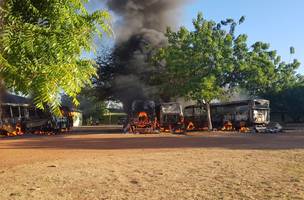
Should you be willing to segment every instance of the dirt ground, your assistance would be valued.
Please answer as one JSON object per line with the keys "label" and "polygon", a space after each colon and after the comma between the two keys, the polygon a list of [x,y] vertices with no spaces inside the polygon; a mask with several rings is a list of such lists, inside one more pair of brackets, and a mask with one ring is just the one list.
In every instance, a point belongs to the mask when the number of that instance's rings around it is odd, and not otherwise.
{"label": "dirt ground", "polygon": [[128,135],[118,134],[120,130],[107,127],[96,127],[90,128],[85,127],[76,129],[70,134],[51,136],[25,136],[14,138],[0,138],[0,199],[45,200],[57,200],[130,199],[147,200],[161,199],[166,200],[195,199],[304,199],[304,132],[262,135],[223,133],[192,133],[185,135],[172,135],[168,134],[154,135]]}

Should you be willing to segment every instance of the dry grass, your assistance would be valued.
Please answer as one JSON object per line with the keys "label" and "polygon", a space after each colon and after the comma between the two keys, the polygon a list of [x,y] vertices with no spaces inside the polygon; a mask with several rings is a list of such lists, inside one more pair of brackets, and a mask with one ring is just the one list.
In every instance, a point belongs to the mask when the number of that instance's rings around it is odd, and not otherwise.
{"label": "dry grass", "polygon": [[[0,167],[0,199],[20,199],[24,200],[33,199],[53,200],[58,199],[66,200],[71,199],[87,200],[96,199],[147,199],[151,200],[156,199],[172,200],[185,199],[288,199],[304,199],[304,150],[300,149],[280,150],[234,150],[223,148],[183,148],[161,149],[137,149],[129,150],[125,149],[105,151],[99,150],[75,150],[67,149],[63,150],[45,149],[38,150],[32,149],[0,149],[4,151],[10,152],[12,156],[19,154],[35,157],[28,162],[21,162],[13,166]],[[36,150],[39,157],[34,156]]]}

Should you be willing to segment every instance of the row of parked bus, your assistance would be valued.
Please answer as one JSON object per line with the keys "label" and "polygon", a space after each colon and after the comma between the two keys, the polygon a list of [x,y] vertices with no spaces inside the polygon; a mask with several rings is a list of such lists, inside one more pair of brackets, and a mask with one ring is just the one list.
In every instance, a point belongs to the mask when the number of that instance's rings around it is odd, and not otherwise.
{"label": "row of parked bus", "polygon": [[68,108],[61,107],[62,116],[58,117],[54,115],[48,110],[41,110],[35,107],[28,99],[21,97],[9,94],[7,94],[5,99],[2,99],[0,103],[0,135],[5,135],[10,136],[21,135],[25,133],[58,133],[64,130],[69,130],[72,126],[72,118],[68,109]]}
{"label": "row of parked bus", "polygon": [[[143,133],[164,131],[165,132],[179,132],[199,130],[208,130],[207,113],[204,105],[193,105],[183,108],[178,102],[164,103],[156,105],[154,101],[137,101],[139,100],[133,102],[131,112],[125,125],[125,131],[136,133]],[[211,104],[211,115],[213,127],[218,130],[233,130],[246,131],[253,130],[259,132],[261,132],[265,130],[270,121],[270,109],[269,100],[259,99],[236,101],[224,103],[217,103]]]}

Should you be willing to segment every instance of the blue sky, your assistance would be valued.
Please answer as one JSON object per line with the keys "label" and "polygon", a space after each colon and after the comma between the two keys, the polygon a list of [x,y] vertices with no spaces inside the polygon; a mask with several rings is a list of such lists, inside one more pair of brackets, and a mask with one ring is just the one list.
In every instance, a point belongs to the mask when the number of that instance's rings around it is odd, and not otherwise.
{"label": "blue sky", "polygon": [[[249,44],[259,41],[270,43],[272,49],[277,50],[279,55],[281,55],[283,60],[289,62],[290,59],[297,58],[302,63],[299,72],[304,74],[304,28],[303,24],[304,16],[304,0],[193,0],[193,2],[185,6],[185,11],[181,20],[180,21],[180,25],[184,25],[189,28],[192,28],[192,19],[195,18],[198,12],[202,12],[205,18],[217,21],[228,18],[239,19],[242,15],[246,16],[246,21],[242,25],[238,27],[238,32],[248,34]],[[296,47],[296,55],[290,56],[289,51],[290,46]]]}
{"label": "blue sky", "polygon": [[[245,23],[238,27],[238,33],[244,33],[248,35],[249,45],[253,44],[256,41],[262,41],[270,44],[272,49],[277,50],[279,55],[281,55],[284,61],[288,62],[295,58],[299,60],[302,64],[298,71],[302,74],[304,74],[304,30],[303,22],[304,18],[304,0],[192,0],[191,3],[186,4],[181,10],[181,15],[179,15],[177,20],[180,26],[185,26],[190,29],[192,28],[192,19],[195,18],[198,12],[202,12],[205,18],[219,22],[218,21],[228,18],[240,19],[239,18],[244,15],[246,19]],[[97,0],[91,0],[92,5],[88,9],[101,9],[105,6],[97,2]],[[290,46],[295,47],[296,51],[295,55],[290,56],[289,51]],[[89,57],[93,55],[90,52]]]}

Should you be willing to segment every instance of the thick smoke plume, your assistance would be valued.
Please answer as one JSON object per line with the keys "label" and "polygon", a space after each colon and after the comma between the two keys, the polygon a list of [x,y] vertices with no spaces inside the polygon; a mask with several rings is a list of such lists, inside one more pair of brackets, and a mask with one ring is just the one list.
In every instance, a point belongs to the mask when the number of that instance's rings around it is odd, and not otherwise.
{"label": "thick smoke plume", "polygon": [[[160,37],[162,36],[156,33],[163,33],[169,25],[174,27],[176,25],[176,21],[178,14],[178,9],[186,2],[182,0],[108,0],[107,4],[110,10],[111,10],[122,18],[115,28],[117,35],[119,41],[125,41],[134,35],[141,34],[145,35],[150,33],[156,37]],[[158,42],[159,40],[153,41]]]}
{"label": "thick smoke plume", "polygon": [[112,71],[111,78],[111,91],[117,99],[123,102],[125,109],[129,108],[133,100],[140,99],[152,98],[156,96],[158,91],[156,88],[147,82],[155,70],[156,69],[149,65],[148,59],[151,55],[153,49],[166,45],[166,40],[164,33],[168,26],[175,28],[179,9],[187,1],[179,0],[108,0],[107,3],[108,8],[118,16],[118,20],[114,26],[116,44],[112,53],[111,64],[116,70]]}

